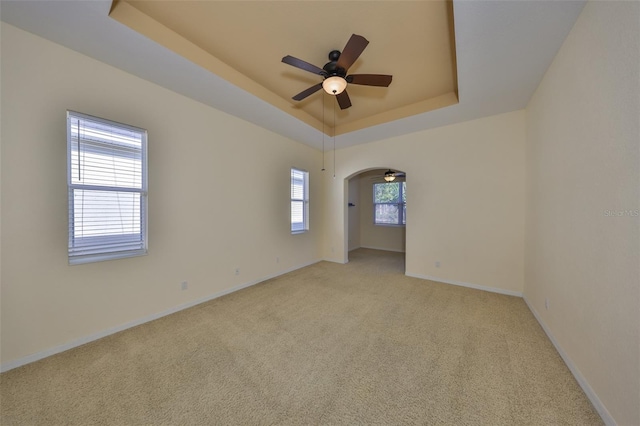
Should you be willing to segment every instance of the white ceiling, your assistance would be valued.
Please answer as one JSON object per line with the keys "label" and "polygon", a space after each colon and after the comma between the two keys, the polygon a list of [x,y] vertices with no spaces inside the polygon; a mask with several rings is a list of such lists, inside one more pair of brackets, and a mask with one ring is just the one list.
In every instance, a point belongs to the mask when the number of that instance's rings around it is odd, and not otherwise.
{"label": "white ceiling", "polygon": [[[454,1],[454,12],[458,75],[459,104],[337,136],[337,148],[345,147],[524,108],[584,6],[584,1]],[[3,21],[67,47],[282,135],[320,149],[323,134],[312,127],[161,46],[109,17],[112,0],[76,1],[1,0],[0,17]]]}

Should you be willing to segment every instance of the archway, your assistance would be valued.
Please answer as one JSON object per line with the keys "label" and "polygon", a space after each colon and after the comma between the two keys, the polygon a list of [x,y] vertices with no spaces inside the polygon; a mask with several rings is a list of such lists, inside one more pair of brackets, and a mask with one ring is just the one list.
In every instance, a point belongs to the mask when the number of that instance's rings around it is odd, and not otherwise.
{"label": "archway", "polygon": [[[373,167],[356,172],[345,179],[345,223],[344,242],[346,250],[346,261],[348,261],[349,252],[361,248],[400,252],[406,253],[406,184],[407,178],[405,172],[389,167]],[[393,180],[385,181],[385,173],[389,170],[394,172]]]}

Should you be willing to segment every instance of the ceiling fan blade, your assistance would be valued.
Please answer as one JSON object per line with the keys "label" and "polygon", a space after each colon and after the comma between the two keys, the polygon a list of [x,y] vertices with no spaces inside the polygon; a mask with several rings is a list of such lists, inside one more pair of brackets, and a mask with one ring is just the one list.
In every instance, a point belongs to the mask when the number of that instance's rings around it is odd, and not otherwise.
{"label": "ceiling fan blade", "polygon": [[312,73],[322,75],[326,75],[326,72],[322,69],[314,65],[300,59],[288,55],[282,58],[282,62],[290,65],[304,70]]}
{"label": "ceiling fan blade", "polygon": [[303,100],[303,99],[316,92],[322,88],[322,83],[319,83],[319,84],[312,86],[296,95],[291,99],[293,99],[297,101]]}
{"label": "ceiling fan blade", "polygon": [[341,109],[343,110],[348,108],[352,106],[350,99],[345,89],[344,91],[337,95],[336,94],[336,98]]}
{"label": "ceiling fan blade", "polygon": [[353,63],[357,60],[366,47],[370,41],[359,35],[353,34],[349,40],[341,53],[339,58],[337,62],[337,66],[344,69],[345,71],[349,69]]}
{"label": "ceiling fan blade", "polygon": [[355,74],[347,76],[347,82],[353,84],[373,86],[388,87],[392,80],[392,75],[368,74]]}

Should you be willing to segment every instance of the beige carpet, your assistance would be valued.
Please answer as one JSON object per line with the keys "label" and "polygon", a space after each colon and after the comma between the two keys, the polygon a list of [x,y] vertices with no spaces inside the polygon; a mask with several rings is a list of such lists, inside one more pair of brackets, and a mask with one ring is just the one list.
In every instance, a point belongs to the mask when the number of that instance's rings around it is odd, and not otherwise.
{"label": "beige carpet", "polygon": [[207,303],[0,375],[1,425],[107,424],[114,425],[359,425],[425,424],[430,425],[590,425],[603,423],[522,300],[518,298],[404,277],[403,254],[366,250],[351,252],[349,265],[322,262]]}

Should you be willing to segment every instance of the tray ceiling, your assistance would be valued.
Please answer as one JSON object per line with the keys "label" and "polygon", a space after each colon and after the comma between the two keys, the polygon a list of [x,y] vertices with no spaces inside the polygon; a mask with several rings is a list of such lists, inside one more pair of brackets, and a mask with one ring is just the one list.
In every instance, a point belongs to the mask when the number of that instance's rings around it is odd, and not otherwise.
{"label": "tray ceiling", "polygon": [[[139,1],[122,0],[114,2],[110,16],[156,42],[313,127],[331,134],[342,134],[455,104],[458,100],[452,3],[448,1],[387,1],[381,2],[335,1]],[[332,49],[341,50],[353,32],[364,36],[370,43],[348,73],[393,74],[393,80],[389,88],[349,85],[347,89],[353,106],[341,111],[333,96],[320,91],[299,102],[292,100],[292,96],[322,81],[322,77],[282,63],[281,57],[291,55],[321,67],[328,61],[327,55]]]}
{"label": "tray ceiling", "polygon": [[[197,52],[202,49],[181,37],[166,38],[176,45],[170,49],[154,40],[160,34],[174,32],[127,3],[113,11],[129,9],[146,18],[149,30],[155,30],[153,39],[108,16],[114,5],[113,0],[70,1],[31,0],[2,0],[0,18],[3,22],[40,36],[165,88],[291,139],[322,150],[321,122],[293,105],[289,98],[306,87],[301,81],[281,98],[212,55],[193,55],[207,61],[203,66],[175,52],[181,43]],[[338,149],[381,140],[525,108],[548,67],[584,6],[584,1],[547,1],[531,0],[513,1],[453,0],[458,97],[453,105],[391,120],[384,123],[351,131],[338,119],[339,132],[343,132],[337,140]],[[285,46],[278,50],[275,61],[270,63],[263,71],[273,74],[299,71],[280,62],[281,57],[288,54],[322,65],[328,48],[341,48],[352,33],[365,35],[371,42],[359,60],[359,73],[384,73],[384,69],[368,68],[376,50],[386,42],[360,28],[369,20],[387,22],[367,10],[379,1],[360,1],[366,8],[342,30],[332,21],[322,23],[315,19],[304,21],[304,27],[323,27],[320,40],[335,36],[335,41],[317,48],[318,59],[307,54],[311,42],[315,43],[317,39],[298,32],[293,39],[308,38],[304,51]],[[394,80],[388,89],[390,96],[401,74],[397,66],[388,60],[393,66]],[[239,84],[229,82],[232,77],[243,81],[253,89],[242,89]],[[355,100],[351,112],[372,98],[364,98]],[[315,123],[312,127],[296,115],[304,115]],[[298,78],[309,78],[314,76],[301,70]],[[422,50],[422,44],[412,44],[414,51]],[[214,65],[222,71],[216,73],[207,68]],[[272,96],[273,102],[264,101],[265,96]],[[399,114],[408,106],[394,110]],[[381,3],[396,3],[390,0]]]}

